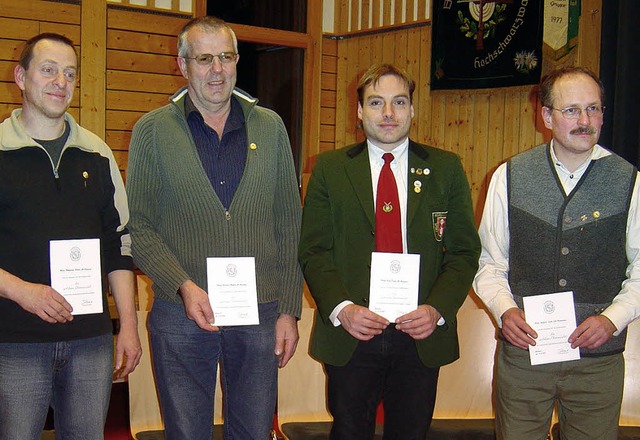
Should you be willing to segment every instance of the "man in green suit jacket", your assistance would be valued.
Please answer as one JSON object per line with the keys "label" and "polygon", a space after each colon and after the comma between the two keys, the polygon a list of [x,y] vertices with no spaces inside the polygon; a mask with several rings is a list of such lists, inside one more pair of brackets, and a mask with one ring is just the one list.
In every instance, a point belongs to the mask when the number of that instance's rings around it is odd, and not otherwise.
{"label": "man in green suit jacket", "polygon": [[[439,367],[452,362],[459,357],[455,315],[467,294],[478,264],[480,245],[475,225],[468,183],[460,161],[455,154],[413,142],[407,138],[414,113],[411,99],[416,84],[405,72],[391,65],[373,65],[358,83],[358,115],[367,138],[365,142],[319,155],[309,183],[305,200],[299,256],[306,280],[317,305],[317,313],[311,348],[312,355],[324,363],[328,378],[328,405],[334,421],[330,438],[350,440],[374,438],[376,406],[383,400],[386,438],[408,440],[425,438],[433,413]],[[399,317],[392,322],[368,309],[372,253],[376,251],[376,197],[378,177],[384,163],[382,154],[393,153],[391,165],[397,186],[402,229],[402,253],[420,254],[417,308]]]}

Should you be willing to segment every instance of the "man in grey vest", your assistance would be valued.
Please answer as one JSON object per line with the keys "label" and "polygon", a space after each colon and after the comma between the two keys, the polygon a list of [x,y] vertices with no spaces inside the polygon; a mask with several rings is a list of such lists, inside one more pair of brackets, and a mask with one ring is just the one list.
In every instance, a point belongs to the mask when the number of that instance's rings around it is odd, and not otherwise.
{"label": "man in grey vest", "polygon": [[[638,209],[638,172],[634,166],[597,144],[603,121],[604,88],[597,77],[586,68],[570,67],[551,72],[540,85],[541,113],[545,126],[552,131],[552,141],[517,155],[498,168],[492,178],[479,232],[483,247],[479,270],[474,281],[474,288],[502,329],[496,372],[496,429],[499,440],[539,440],[547,437],[554,405],[557,401],[562,439],[616,439],[624,381],[624,352],[627,326],[640,314],[640,220],[636,214]],[[571,291],[575,310],[576,324],[560,342],[569,344],[578,359],[543,363],[533,362],[529,352],[536,353],[544,338],[535,331],[532,317],[526,320],[523,303],[543,294],[553,294]]]}

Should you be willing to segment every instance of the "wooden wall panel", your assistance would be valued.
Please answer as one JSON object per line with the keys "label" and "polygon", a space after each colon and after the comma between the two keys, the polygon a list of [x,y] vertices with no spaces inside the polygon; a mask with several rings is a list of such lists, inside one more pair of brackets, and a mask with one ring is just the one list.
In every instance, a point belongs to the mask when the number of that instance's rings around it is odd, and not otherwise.
{"label": "wooden wall panel", "polygon": [[12,82],[14,78],[14,70],[16,65],[16,61],[4,61],[0,60],[0,82]]}
{"label": "wooden wall panel", "polygon": [[[0,10],[0,16],[5,17],[12,17],[28,21],[41,22],[49,22],[75,24],[80,24],[80,6],[79,1],[64,2],[40,0],[18,1],[7,0],[2,2],[2,7]],[[39,32],[39,30],[25,37],[28,38]]]}
{"label": "wooden wall panel", "polygon": [[159,35],[150,33],[113,29],[109,29],[107,33],[107,44],[109,48],[120,50],[126,50],[136,52],[177,56],[176,36]]}
{"label": "wooden wall panel", "polygon": [[182,27],[188,21],[187,17],[172,16],[159,14],[155,14],[110,8],[108,11],[108,30],[116,29],[119,30],[131,31],[143,34],[147,33],[152,34],[163,35],[175,38]]}
{"label": "wooden wall panel", "polygon": [[106,140],[114,152],[118,152],[119,163],[121,170],[126,170],[129,143],[133,126],[140,117],[147,112],[167,104],[170,96],[186,83],[177,66],[177,41],[176,36],[188,17],[152,14],[144,12],[109,8],[107,12],[106,57],[106,106],[105,110]]}
{"label": "wooden wall panel", "polygon": [[[22,44],[22,41],[12,40],[5,40],[2,36],[2,44],[0,44],[0,60],[6,60],[17,61],[19,57]],[[0,23],[0,29],[2,29],[2,25]]]}

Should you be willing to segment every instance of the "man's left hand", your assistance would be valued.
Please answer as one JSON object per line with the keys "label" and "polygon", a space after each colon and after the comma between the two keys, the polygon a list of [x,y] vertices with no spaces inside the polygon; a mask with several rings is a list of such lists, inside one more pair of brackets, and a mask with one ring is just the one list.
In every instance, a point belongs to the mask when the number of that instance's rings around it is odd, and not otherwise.
{"label": "man's left hand", "polygon": [[571,344],[571,348],[577,348],[596,349],[611,339],[617,330],[614,324],[604,315],[600,315],[589,317],[582,322],[570,336],[568,340]]}
{"label": "man's left hand", "polygon": [[278,318],[276,324],[276,334],[275,353],[278,358],[278,365],[280,368],[284,368],[295,352],[299,338],[297,324],[297,318],[290,315],[281,314]]}
{"label": "man's left hand", "polygon": [[416,310],[401,316],[396,321],[396,328],[399,330],[404,332],[413,338],[417,340],[425,339],[432,334],[436,327],[441,315],[435,308],[429,305],[420,305]]}
{"label": "man's left hand", "polygon": [[123,378],[133,371],[139,363],[142,355],[142,349],[138,333],[135,327],[130,328],[122,327],[116,340],[116,356],[114,374],[116,378]]}

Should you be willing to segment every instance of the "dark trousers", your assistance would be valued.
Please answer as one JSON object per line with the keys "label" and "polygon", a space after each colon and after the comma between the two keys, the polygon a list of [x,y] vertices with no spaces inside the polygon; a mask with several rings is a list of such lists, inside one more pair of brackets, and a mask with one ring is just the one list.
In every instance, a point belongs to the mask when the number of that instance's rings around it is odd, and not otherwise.
{"label": "dark trousers", "polygon": [[414,339],[390,325],[382,334],[366,342],[360,341],[352,357],[345,366],[334,366],[325,364],[328,381],[328,406],[334,420],[330,436],[331,440],[369,440],[374,439],[376,408],[382,399],[384,410],[384,440],[424,440],[430,425],[434,409],[439,368],[427,368],[419,359]]}

